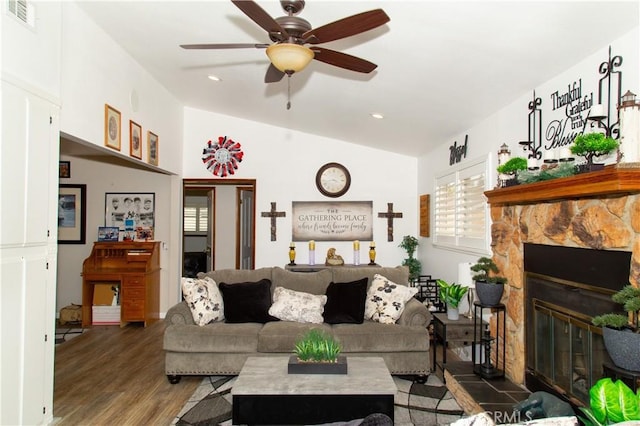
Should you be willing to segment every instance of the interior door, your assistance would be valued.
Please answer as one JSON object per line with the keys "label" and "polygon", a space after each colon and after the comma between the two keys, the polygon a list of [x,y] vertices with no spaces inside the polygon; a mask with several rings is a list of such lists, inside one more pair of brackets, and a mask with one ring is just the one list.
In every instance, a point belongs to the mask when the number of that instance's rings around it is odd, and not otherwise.
{"label": "interior door", "polygon": [[215,265],[215,194],[215,187],[207,192],[207,224],[206,249],[205,247],[207,271],[213,270]]}
{"label": "interior door", "polygon": [[239,264],[239,269],[254,269],[254,222],[253,218],[254,206],[254,192],[252,187],[237,187],[238,193],[239,207],[237,210],[240,216],[237,221],[239,225]]}

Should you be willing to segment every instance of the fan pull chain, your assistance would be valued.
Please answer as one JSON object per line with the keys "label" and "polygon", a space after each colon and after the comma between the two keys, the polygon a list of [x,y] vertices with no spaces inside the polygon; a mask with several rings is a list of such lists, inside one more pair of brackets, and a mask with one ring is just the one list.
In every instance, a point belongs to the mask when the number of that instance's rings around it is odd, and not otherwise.
{"label": "fan pull chain", "polygon": [[287,83],[288,87],[287,88],[287,102],[286,109],[289,110],[290,110],[291,106],[290,97],[290,82],[291,74],[288,74]]}

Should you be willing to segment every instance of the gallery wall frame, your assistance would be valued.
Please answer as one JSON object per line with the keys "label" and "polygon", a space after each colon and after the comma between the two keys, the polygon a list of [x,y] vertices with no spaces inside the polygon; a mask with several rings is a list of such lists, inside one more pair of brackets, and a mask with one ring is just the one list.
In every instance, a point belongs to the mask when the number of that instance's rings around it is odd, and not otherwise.
{"label": "gallery wall frame", "polygon": [[70,170],[71,166],[70,161],[59,161],[59,178],[70,178],[71,174]]}
{"label": "gallery wall frame", "polygon": [[129,143],[130,147],[130,156],[138,159],[142,159],[142,127],[138,124],[131,120],[129,122],[129,131],[130,139]]}
{"label": "gallery wall frame", "polygon": [[58,244],[85,244],[86,240],[86,184],[59,184],[58,209]]}
{"label": "gallery wall frame", "polygon": [[141,227],[148,228],[153,228],[155,225],[155,193],[151,192],[116,192],[112,193],[105,193],[105,227],[118,227],[121,231],[128,230],[134,230]]}
{"label": "gallery wall frame", "polygon": [[147,131],[147,144],[148,162],[149,164],[157,166],[159,161],[159,151],[158,153],[159,147],[159,140],[157,135],[150,131]]}
{"label": "gallery wall frame", "polygon": [[121,115],[118,110],[107,104],[105,104],[105,146],[120,151],[121,149]]}

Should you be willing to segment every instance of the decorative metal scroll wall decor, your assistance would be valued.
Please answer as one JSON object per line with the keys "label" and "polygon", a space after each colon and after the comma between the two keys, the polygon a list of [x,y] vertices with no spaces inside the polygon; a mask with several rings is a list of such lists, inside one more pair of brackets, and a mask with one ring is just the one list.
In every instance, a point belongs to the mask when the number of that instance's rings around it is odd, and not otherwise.
{"label": "decorative metal scroll wall decor", "polygon": [[542,101],[540,97],[537,98],[534,90],[532,99],[528,105],[529,112],[528,115],[528,140],[519,142],[525,151],[528,150],[530,151],[528,158],[536,160],[540,160],[542,156],[542,111],[540,108]]}
{"label": "decorative metal scroll wall decor", "polygon": [[[623,64],[623,56],[617,55],[612,57],[612,49],[609,45],[608,56],[608,60],[601,63],[599,67],[599,73],[603,76],[599,79],[598,94],[598,103],[604,105],[605,109],[605,116],[600,116],[588,117],[593,121],[592,128],[597,122],[597,127],[605,129],[605,136],[610,136],[615,139],[619,139],[619,121],[617,107],[622,95],[622,71],[617,69]],[[615,103],[612,109],[611,105],[612,95],[612,89],[615,90],[614,94]],[[602,92],[606,92],[606,99],[604,98],[605,94]]]}

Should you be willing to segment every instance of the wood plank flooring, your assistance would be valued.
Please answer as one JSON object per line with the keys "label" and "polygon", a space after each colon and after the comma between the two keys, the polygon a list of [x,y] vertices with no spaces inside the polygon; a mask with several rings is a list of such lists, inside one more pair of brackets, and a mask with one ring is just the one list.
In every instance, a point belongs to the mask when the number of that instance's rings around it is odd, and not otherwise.
{"label": "wood plank flooring", "polygon": [[165,326],[162,320],[146,328],[132,323],[123,328],[116,326],[95,326],[82,335],[56,347],[55,360],[54,415],[55,425],[169,425],[202,380],[201,376],[185,376],[177,385],[170,385],[164,373],[164,353],[162,349],[163,334]]}

